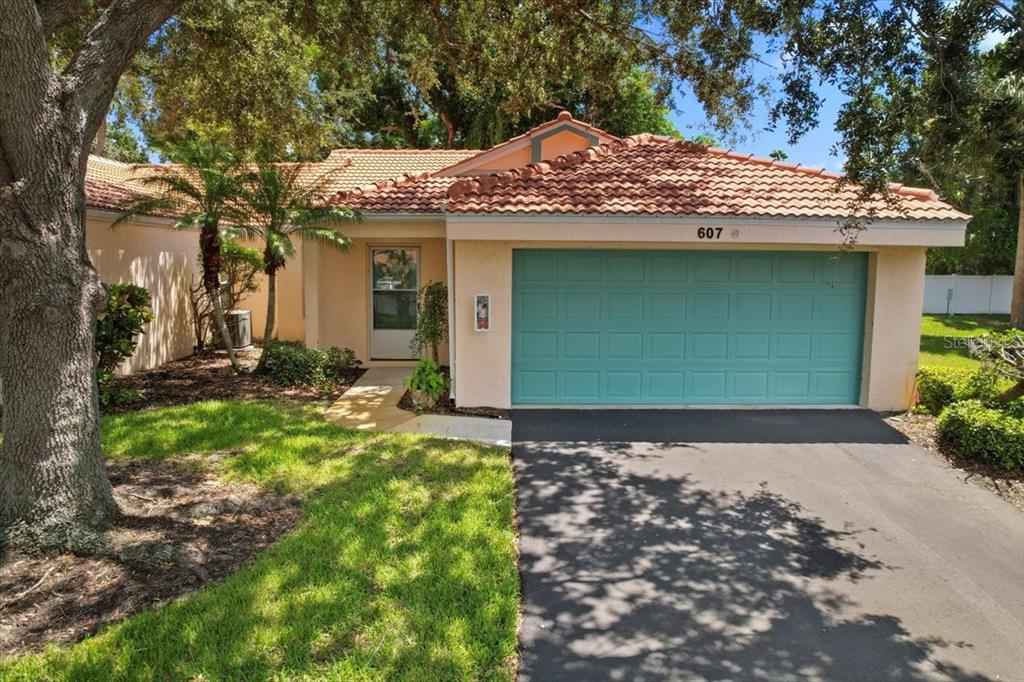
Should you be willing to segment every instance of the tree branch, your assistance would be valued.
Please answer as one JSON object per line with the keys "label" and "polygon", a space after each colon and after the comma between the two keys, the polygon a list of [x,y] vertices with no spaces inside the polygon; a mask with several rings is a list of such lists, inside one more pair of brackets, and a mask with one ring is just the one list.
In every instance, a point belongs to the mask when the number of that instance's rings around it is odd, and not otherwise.
{"label": "tree branch", "polygon": [[88,3],[84,0],[36,0],[36,7],[42,23],[43,34],[48,36],[75,20],[85,15],[88,11]]}
{"label": "tree branch", "polygon": [[149,37],[178,10],[185,0],[114,0],[90,29],[81,47],[77,50],[62,75],[67,87],[76,93],[86,120],[84,140],[86,144],[90,144],[109,105],[120,77]]}

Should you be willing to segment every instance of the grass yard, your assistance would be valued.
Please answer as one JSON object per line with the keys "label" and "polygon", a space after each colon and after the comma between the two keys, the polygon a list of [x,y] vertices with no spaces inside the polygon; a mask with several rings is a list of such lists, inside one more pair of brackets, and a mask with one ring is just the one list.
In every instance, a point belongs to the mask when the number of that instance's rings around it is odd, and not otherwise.
{"label": "grass yard", "polygon": [[972,369],[980,368],[980,362],[971,356],[968,347],[968,341],[970,337],[1009,328],[1009,315],[958,315],[954,316],[924,315],[922,319],[922,328],[919,365],[939,365]]}
{"label": "grass yard", "polygon": [[224,581],[161,608],[139,613],[71,647],[50,647],[41,653],[0,660],[0,680],[72,679],[76,680],[403,679],[425,680],[512,679],[515,667],[519,591],[514,540],[512,471],[507,451],[454,441],[348,431],[324,422],[314,408],[263,402],[217,401],[104,417],[104,450],[110,458],[147,458],[171,461],[240,448],[243,452],[220,460],[218,472],[223,478],[246,480],[303,496],[305,517],[297,529]]}

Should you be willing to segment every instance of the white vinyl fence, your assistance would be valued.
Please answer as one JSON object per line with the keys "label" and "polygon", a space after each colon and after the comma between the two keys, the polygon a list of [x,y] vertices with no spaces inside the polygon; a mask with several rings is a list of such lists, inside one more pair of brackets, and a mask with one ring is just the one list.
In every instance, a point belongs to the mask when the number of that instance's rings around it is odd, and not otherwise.
{"label": "white vinyl fence", "polygon": [[1009,314],[1011,298],[1013,276],[1004,276],[926,275],[924,299],[924,314]]}

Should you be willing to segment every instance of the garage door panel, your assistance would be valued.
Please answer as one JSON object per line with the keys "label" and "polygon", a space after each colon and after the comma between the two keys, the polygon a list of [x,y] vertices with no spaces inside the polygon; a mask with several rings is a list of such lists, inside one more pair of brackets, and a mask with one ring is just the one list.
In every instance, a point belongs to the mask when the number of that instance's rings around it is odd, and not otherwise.
{"label": "garage door panel", "polygon": [[518,250],[514,251],[512,375],[514,404],[714,403],[737,404],[782,403],[856,403],[859,392],[866,271],[864,254],[844,254],[837,263],[830,253],[580,250]]}

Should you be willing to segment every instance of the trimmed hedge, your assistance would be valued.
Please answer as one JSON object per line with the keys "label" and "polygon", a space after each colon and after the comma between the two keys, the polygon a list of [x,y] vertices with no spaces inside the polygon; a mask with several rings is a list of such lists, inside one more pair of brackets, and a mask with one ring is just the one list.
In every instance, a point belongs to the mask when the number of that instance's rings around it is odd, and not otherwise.
{"label": "trimmed hedge", "polygon": [[1001,407],[1003,411],[1012,416],[1020,419],[1024,419],[1024,398],[1019,398],[1008,403]]}
{"label": "trimmed hedge", "polygon": [[284,386],[291,386],[303,384],[320,385],[343,379],[349,371],[361,364],[351,349],[334,347],[328,349],[308,348],[297,342],[289,341],[274,341],[270,347],[264,350],[267,355],[265,369],[265,375],[274,382]]}
{"label": "trimmed hedge", "polygon": [[1018,414],[1024,414],[1024,405],[1011,404],[1010,409],[1003,410],[987,407],[979,400],[964,400],[944,409],[937,422],[938,432],[942,441],[952,446],[963,456],[985,460],[991,464],[1009,470],[1024,468],[1024,419]]}
{"label": "trimmed hedge", "polygon": [[946,407],[958,401],[980,397],[984,390],[984,379],[978,372],[968,369],[939,366],[922,366],[917,373],[917,383],[918,403],[916,411],[937,415]]}

